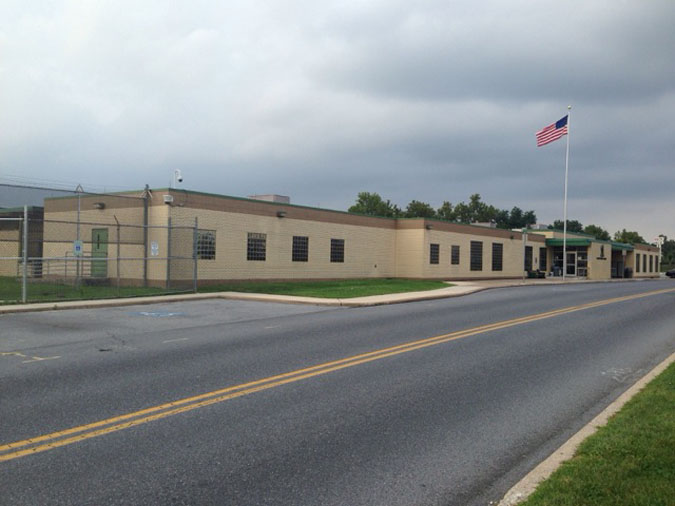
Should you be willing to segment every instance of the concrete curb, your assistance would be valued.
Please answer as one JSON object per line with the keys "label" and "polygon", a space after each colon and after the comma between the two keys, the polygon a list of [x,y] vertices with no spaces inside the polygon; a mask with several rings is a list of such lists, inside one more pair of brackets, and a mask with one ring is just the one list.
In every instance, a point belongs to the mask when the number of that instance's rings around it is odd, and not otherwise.
{"label": "concrete curb", "polygon": [[[520,280],[476,280],[476,282],[451,282],[453,286],[430,291],[398,293],[345,299],[304,297],[236,292],[190,293],[182,294],[136,297],[117,299],[88,300],[22,304],[0,305],[0,315],[4,314],[74,309],[88,309],[106,307],[116,307],[213,299],[239,300],[296,304],[308,304],[324,306],[349,307],[363,307],[431,300],[463,296],[482,291],[496,288],[553,285],[562,285],[561,281],[535,280],[525,283]],[[565,284],[582,283],[646,281],[650,279],[634,279],[598,281],[592,280],[567,280]]]}
{"label": "concrete curb", "polygon": [[514,506],[522,502],[533,493],[539,484],[545,480],[565,462],[573,457],[579,445],[587,438],[596,432],[598,428],[606,425],[610,417],[616,413],[635,395],[639,392],[652,380],[667,368],[671,363],[675,362],[675,353],[673,353],[644,376],[622,394],[604,410],[537,466],[508,491],[497,506]]}
{"label": "concrete curb", "polygon": [[212,299],[238,300],[295,304],[308,304],[324,306],[345,307],[362,307],[418,301],[440,299],[461,296],[491,288],[460,284],[446,288],[421,292],[411,292],[361,297],[351,299],[323,298],[232,292],[193,293],[187,294],[167,295],[113,299],[35,303],[0,306],[0,315],[4,314],[75,309],[84,309],[165,303]]}

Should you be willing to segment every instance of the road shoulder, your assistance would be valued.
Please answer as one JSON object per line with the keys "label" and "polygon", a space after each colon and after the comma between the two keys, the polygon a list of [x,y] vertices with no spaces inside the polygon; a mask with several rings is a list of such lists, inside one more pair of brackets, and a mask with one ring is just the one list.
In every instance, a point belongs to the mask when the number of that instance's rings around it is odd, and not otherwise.
{"label": "road shoulder", "polygon": [[547,458],[538,465],[509,490],[498,504],[498,506],[514,506],[522,502],[532,494],[540,483],[544,481],[566,461],[572,458],[581,443],[596,432],[599,428],[606,425],[610,417],[616,413],[651,381],[675,361],[675,353],[673,353],[634,384],[585,426],[574,435]]}

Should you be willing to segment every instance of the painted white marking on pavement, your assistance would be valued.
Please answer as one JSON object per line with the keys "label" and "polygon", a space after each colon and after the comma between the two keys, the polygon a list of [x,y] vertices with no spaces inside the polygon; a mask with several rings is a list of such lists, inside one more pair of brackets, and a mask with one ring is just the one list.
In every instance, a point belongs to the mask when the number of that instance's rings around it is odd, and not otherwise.
{"label": "painted white marking on pavement", "polygon": [[29,356],[24,354],[20,352],[15,351],[13,352],[0,352],[0,356],[13,356],[27,359],[29,360],[23,360],[22,363],[27,363],[36,362],[61,358],[61,356],[44,357],[34,356]]}
{"label": "painted white marking on pavement", "polygon": [[43,357],[39,357],[33,356],[35,357],[31,357],[31,360],[26,360],[21,362],[23,363],[27,363],[43,361],[48,360],[52,360],[61,358],[61,356]]}

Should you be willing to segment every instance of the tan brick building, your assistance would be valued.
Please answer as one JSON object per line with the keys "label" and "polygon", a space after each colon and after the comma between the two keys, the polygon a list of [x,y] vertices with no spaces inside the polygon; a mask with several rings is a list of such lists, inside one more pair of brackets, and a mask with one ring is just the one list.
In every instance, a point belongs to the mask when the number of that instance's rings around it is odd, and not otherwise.
{"label": "tan brick building", "polygon": [[[196,271],[199,283],[254,279],[321,279],[393,277],[456,280],[495,278],[521,278],[528,270],[560,274],[562,269],[562,232],[550,230],[521,232],[426,219],[380,218],[296,205],[285,202],[239,198],[172,189],[160,189],[149,192],[142,199],[140,192],[125,194],[136,199],[89,195],[80,199],[78,213],[74,197],[45,199],[44,257],[60,258],[72,251],[73,225],[79,213],[79,232],[91,274],[114,278],[118,276],[126,282],[162,285],[168,279],[192,279]],[[597,240],[586,235],[568,233],[567,275],[599,280],[625,276],[631,270],[634,277],[658,277],[658,249],[650,246],[633,246]]]}

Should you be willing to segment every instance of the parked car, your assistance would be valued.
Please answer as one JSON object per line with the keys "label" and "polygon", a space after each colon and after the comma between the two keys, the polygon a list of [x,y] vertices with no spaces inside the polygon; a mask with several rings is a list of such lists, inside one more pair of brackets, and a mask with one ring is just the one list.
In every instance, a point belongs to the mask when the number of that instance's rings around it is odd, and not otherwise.
{"label": "parked car", "polygon": [[666,275],[667,276],[671,278],[675,278],[675,269],[671,269],[665,273]]}

